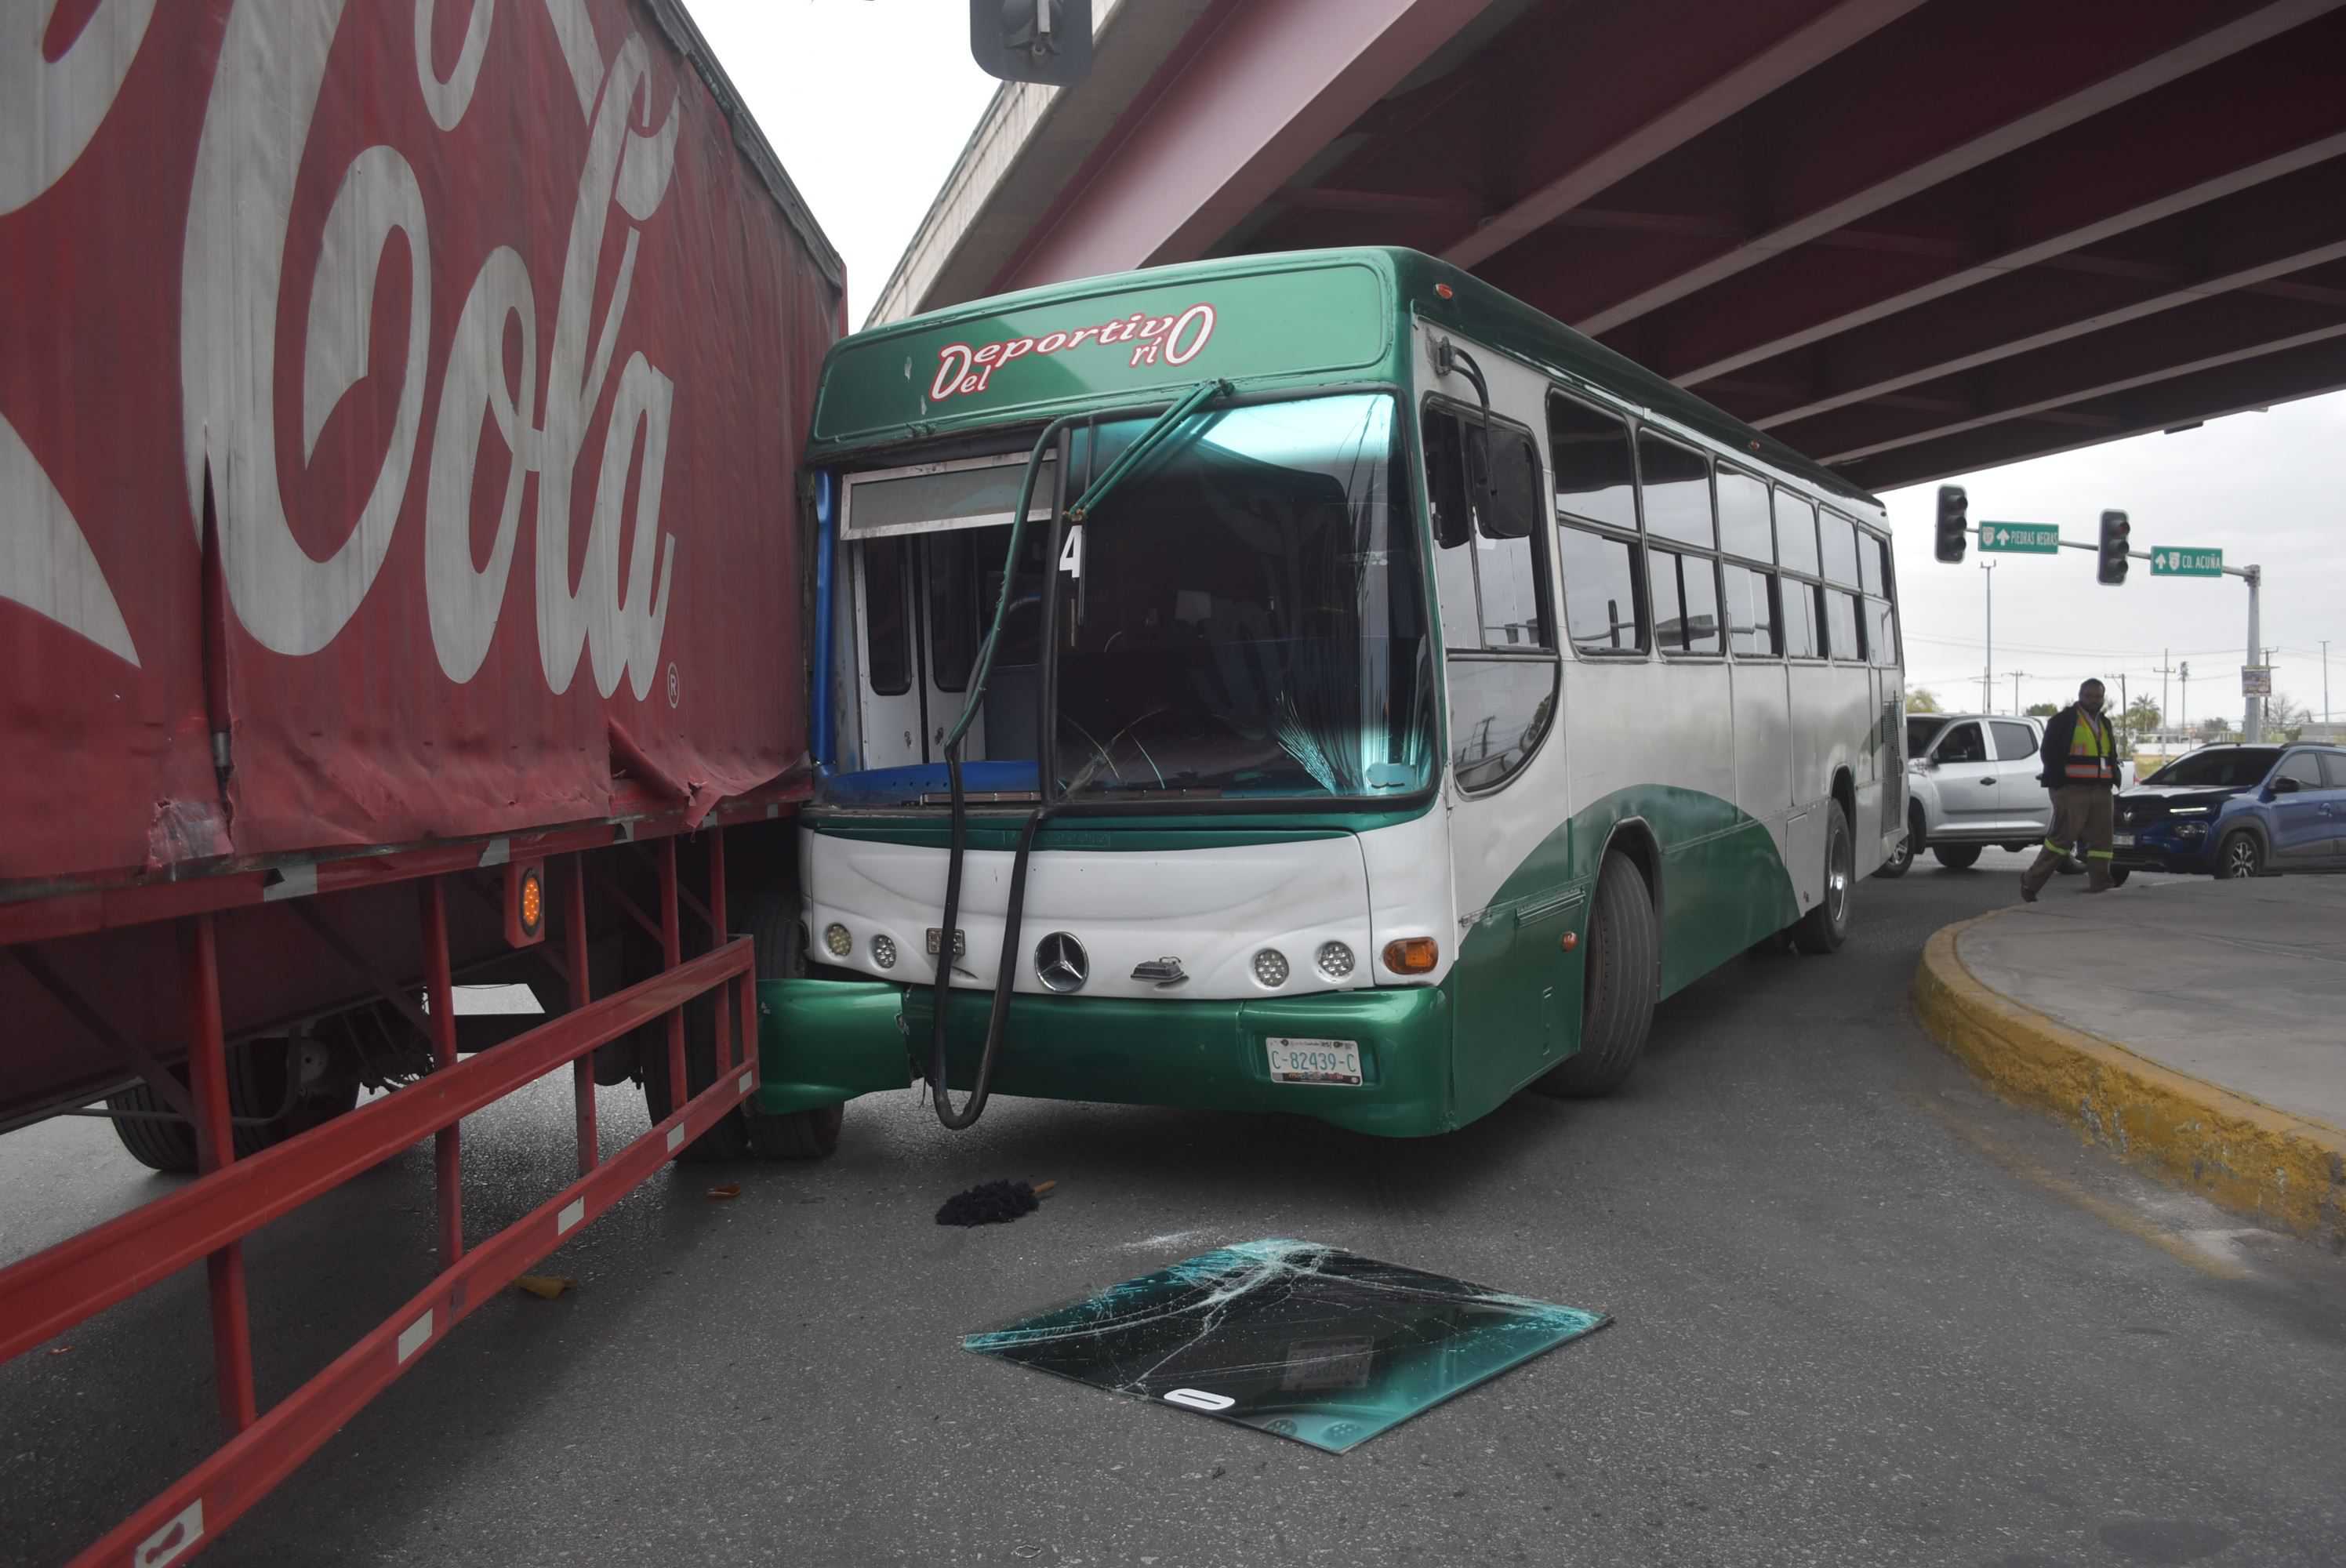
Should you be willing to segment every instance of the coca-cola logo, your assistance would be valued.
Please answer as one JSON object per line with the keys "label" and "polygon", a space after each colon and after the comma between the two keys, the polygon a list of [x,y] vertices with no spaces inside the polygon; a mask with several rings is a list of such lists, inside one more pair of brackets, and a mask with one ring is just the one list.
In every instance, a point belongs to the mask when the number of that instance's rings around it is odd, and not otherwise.
{"label": "coca-cola logo", "polygon": [[1091,345],[1129,346],[1128,368],[1164,363],[1177,367],[1187,364],[1205,348],[1215,329],[1217,314],[1212,304],[1199,301],[1170,316],[1158,317],[1140,311],[1107,322],[1034,336],[1024,335],[973,346],[961,342],[949,343],[938,351],[939,363],[929,392],[932,402],[986,392],[994,372],[1030,354],[1049,356]]}
{"label": "coca-cola logo", "polygon": [[[673,177],[678,123],[675,102],[655,121],[649,49],[630,32],[606,64],[582,0],[537,0],[562,53],[587,131],[573,192],[550,339],[538,341],[538,279],[511,246],[493,249],[474,272],[447,342],[431,341],[434,224],[408,154],[387,143],[364,147],[343,168],[306,277],[286,277],[295,196],[347,0],[238,0],[229,16],[199,138],[180,274],[179,357],[188,512],[200,530],[206,480],[212,485],[224,584],[236,618],[261,646],[289,657],[318,653],[342,633],[374,585],[420,470],[426,603],[434,653],[448,679],[467,682],[482,668],[506,599],[527,480],[535,474],[535,607],[541,672],[553,692],[568,689],[583,651],[606,697],[624,681],[640,700],[656,687],[678,544],[659,527],[675,384],[640,351],[612,364],[633,286],[640,232],[660,209]],[[341,401],[368,372],[370,317],[388,239],[402,235],[411,261],[398,394],[378,466],[322,560],[294,535],[280,487],[276,418],[280,378],[299,399],[305,463]],[[0,158],[0,214],[24,205],[64,176],[104,121],[148,28],[156,0],[104,0],[59,59],[43,56],[44,5],[0,3],[0,103],[35,87],[66,107],[26,160]],[[0,552],[0,592],[138,663],[135,640],[71,513],[16,433],[0,418],[0,492],[30,518],[22,549]],[[415,0],[413,79],[433,125],[448,134],[472,111],[485,56],[495,33],[496,0],[472,0],[460,50],[444,77],[433,64],[436,0]],[[474,549],[474,486],[484,438],[501,442],[510,457],[484,561]],[[279,377],[280,295],[306,299],[297,376]],[[576,583],[571,575],[574,502],[590,455],[586,546]],[[597,276],[612,224],[625,229],[616,280]],[[590,453],[590,424],[607,387],[613,392],[598,450]],[[426,429],[427,371],[445,365],[436,409]],[[505,368],[509,331],[522,346],[517,374]]]}

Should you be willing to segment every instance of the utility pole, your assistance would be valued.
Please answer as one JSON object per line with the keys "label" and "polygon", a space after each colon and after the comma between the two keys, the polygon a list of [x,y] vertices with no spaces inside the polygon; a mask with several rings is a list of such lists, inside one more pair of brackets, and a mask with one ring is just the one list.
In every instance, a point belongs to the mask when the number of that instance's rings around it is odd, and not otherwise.
{"label": "utility pole", "polygon": [[2162,666],[2156,671],[2162,676],[2162,688],[2160,707],[2160,724],[2162,728],[2173,729],[2174,726],[2168,679],[2174,674],[2170,649],[2162,649]]}
{"label": "utility pole", "polygon": [[[2127,732],[2130,721],[2128,718],[2130,704],[2127,694],[2127,674],[2122,670],[2119,674],[2121,688],[2121,706],[2118,724],[2113,728],[2121,732]],[[2138,748],[2138,738],[2127,747],[2129,754]]]}
{"label": "utility pole", "polygon": [[[2259,597],[2260,567],[2251,565],[2243,572],[2249,593],[2248,645],[2249,665],[2258,665],[2260,658]],[[2264,699],[2260,696],[2250,695],[2246,699],[2242,740],[2250,745],[2261,741]]]}
{"label": "utility pole", "polygon": [[2331,721],[2328,658],[2329,639],[2321,639],[2322,659],[2323,720],[2326,727]]}
{"label": "utility pole", "polygon": [[2029,672],[2016,670],[2010,672],[2014,684],[2014,712],[2015,717],[2020,716],[2022,711],[2020,682]]}
{"label": "utility pole", "polygon": [[2181,710],[2180,728],[2187,732],[2186,738],[2188,742],[2188,684],[2190,677],[2190,667],[2188,660],[2185,660],[2178,668],[2178,676],[2181,695]]}
{"label": "utility pole", "polygon": [[1993,712],[1993,574],[1997,563],[1992,560],[1983,559],[1980,563],[1985,586],[1985,659],[1983,681],[1983,712]]}

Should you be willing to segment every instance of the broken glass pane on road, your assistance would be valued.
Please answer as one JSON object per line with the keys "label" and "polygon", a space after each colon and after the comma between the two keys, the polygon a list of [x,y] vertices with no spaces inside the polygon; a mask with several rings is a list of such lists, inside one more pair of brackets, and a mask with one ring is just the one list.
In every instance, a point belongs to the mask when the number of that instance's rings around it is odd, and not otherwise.
{"label": "broken glass pane on road", "polygon": [[964,1347],[1126,1396],[1156,1400],[1341,1453],[1442,1401],[1607,1323],[1606,1314],[1533,1299],[1302,1240],[1264,1239],[1216,1249],[1000,1329],[966,1337]]}

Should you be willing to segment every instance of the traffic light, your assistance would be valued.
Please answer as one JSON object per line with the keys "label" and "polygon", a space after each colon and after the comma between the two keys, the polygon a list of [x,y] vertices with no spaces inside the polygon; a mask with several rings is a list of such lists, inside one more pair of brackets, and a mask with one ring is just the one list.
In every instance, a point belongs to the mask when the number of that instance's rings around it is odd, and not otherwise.
{"label": "traffic light", "polygon": [[1068,86],[1081,79],[1088,71],[1092,60],[1093,0],[969,0],[971,48],[974,59],[984,72],[1000,79]]}
{"label": "traffic light", "polygon": [[2123,511],[2108,510],[2101,513],[2099,553],[2097,574],[2099,583],[2111,585],[2124,585],[2129,569],[2129,548],[2130,524],[2127,514]]}
{"label": "traffic light", "polygon": [[1943,485],[1939,488],[1935,548],[1936,558],[1943,563],[1960,564],[1964,559],[1967,545],[1967,494],[1962,486]]}

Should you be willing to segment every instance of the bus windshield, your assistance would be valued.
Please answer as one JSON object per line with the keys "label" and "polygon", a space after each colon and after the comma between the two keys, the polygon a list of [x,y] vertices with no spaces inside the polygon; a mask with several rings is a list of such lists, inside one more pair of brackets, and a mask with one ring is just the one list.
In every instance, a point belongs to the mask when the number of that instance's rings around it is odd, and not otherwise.
{"label": "bus windshield", "polygon": [[[1433,667],[1407,477],[1390,394],[1332,395],[1209,410],[1159,447],[1080,525],[1060,565],[1074,576],[1057,669],[1056,775],[1068,796],[1391,798],[1427,788],[1433,779]],[[1135,418],[1078,432],[1069,457],[1071,496],[1142,433],[1149,422]]]}

